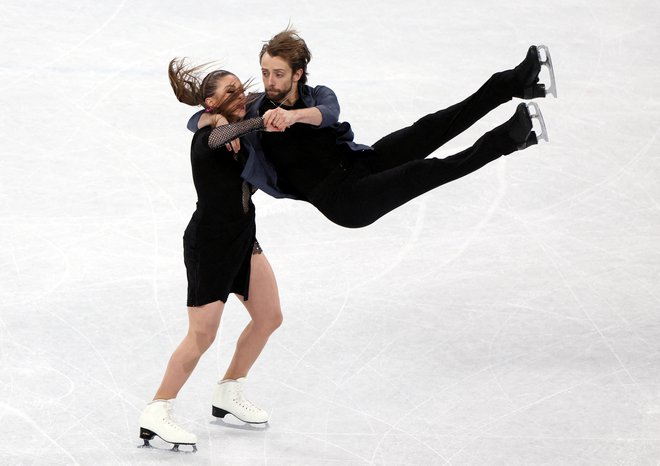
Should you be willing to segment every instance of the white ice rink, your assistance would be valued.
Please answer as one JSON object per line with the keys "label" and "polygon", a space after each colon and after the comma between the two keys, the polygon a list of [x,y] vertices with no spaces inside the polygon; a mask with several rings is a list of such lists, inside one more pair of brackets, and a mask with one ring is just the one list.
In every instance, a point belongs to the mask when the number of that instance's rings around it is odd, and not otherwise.
{"label": "white ice rink", "polygon": [[[649,0],[532,2],[527,0],[194,2],[165,0],[82,1],[4,0],[0,17],[0,266],[0,465],[126,464],[301,465],[660,465],[660,3]],[[330,85],[341,99],[343,120],[351,121],[358,142],[369,144],[425,114],[457,102],[476,90],[492,73],[518,65],[532,42],[550,45],[560,98],[539,99],[551,141],[496,161],[476,173],[424,195],[363,230],[347,230],[333,225],[309,205],[256,194],[258,237],[277,274],[285,319],[250,374],[247,395],[272,414],[268,428],[250,428],[232,419],[220,422],[211,416],[210,396],[217,377],[223,374],[248,314],[233,296],[227,305],[217,342],[204,357],[177,400],[176,417],[200,438],[195,455],[138,449],[138,416],[159,385],[168,358],[186,331],[186,280],[181,237],[196,203],[189,162],[190,134],[184,126],[193,109],[176,101],[166,77],[167,61],[178,55],[200,62],[218,59],[242,78],[255,77],[260,90],[258,55],[261,44],[292,21],[313,51],[309,83]],[[515,100],[499,108],[435,154],[441,158],[462,149],[513,114]]]}

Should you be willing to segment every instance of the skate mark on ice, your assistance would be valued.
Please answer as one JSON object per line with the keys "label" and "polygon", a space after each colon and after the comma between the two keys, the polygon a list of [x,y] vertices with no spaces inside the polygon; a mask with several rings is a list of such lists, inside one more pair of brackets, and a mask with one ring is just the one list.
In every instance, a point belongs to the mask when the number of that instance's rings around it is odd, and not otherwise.
{"label": "skate mark on ice", "polygon": [[553,210],[553,211],[577,199],[586,197],[593,193],[605,188],[621,177],[629,168],[637,163],[649,150],[653,145],[660,131],[659,127],[641,149],[625,164],[616,172],[603,180],[571,196],[553,204],[550,204],[541,209],[542,212]]}
{"label": "skate mark on ice", "polygon": [[499,390],[509,401],[512,405],[514,401],[510,396],[501,384],[499,378],[493,368],[497,365],[494,362],[493,351],[495,343],[505,327],[515,313],[513,312],[508,312],[506,317],[499,327],[497,331],[490,340],[487,359],[489,363],[488,366],[488,371]]}
{"label": "skate mark on ice", "polygon": [[65,449],[62,445],[53,438],[43,429],[29,416],[25,413],[5,403],[0,401],[0,406],[2,409],[10,412],[24,420],[31,425],[34,430],[39,433],[59,449],[71,460],[73,464],[79,464],[69,451]]}
{"label": "skate mark on ice", "polygon": [[[595,376],[543,397],[535,401],[516,408],[492,420],[475,427],[483,432],[487,428],[515,415],[554,398],[565,394],[582,386],[593,384],[600,379],[618,375],[619,369],[616,369],[603,374],[599,374]],[[451,455],[450,459],[454,457],[469,447],[471,443],[480,438],[485,438],[481,435],[475,435],[470,438],[464,447]],[[650,366],[654,363],[646,363],[636,368],[641,368]]]}
{"label": "skate mark on ice", "polygon": [[26,82],[30,78],[61,61],[68,56],[75,52],[106,28],[117,16],[124,6],[127,0],[122,0],[113,13],[101,24],[93,31],[83,38],[76,44],[49,62],[43,64],[26,75],[21,77],[19,81],[11,82],[9,85],[2,88],[3,90],[12,89]]}
{"label": "skate mark on ice", "polygon": [[371,460],[372,465],[376,461],[376,457],[387,437],[393,431],[397,431],[402,433],[417,441],[418,442],[447,464],[451,465],[450,457],[449,459],[445,457],[438,451],[421,439],[414,435],[404,430],[397,427],[400,422],[432,400],[437,397],[433,396],[426,399],[411,409],[406,413],[403,414],[395,424],[390,424],[390,428],[382,434],[380,440],[374,449]]}
{"label": "skate mark on ice", "polygon": [[401,262],[407,257],[417,242],[423,230],[426,216],[427,198],[420,199],[420,201],[418,212],[415,219],[415,224],[407,240],[399,250],[395,258],[390,262],[389,266],[385,267],[382,271],[372,276],[368,279],[359,282],[354,285],[353,288],[361,287],[373,282],[375,282],[388,274],[394,269],[398,267]]}
{"label": "skate mark on ice", "polygon": [[343,301],[340,307],[333,320],[326,327],[321,333],[308,347],[298,358],[298,359],[289,372],[290,376],[292,376],[297,368],[300,364],[312,350],[325,336],[328,332],[337,322],[344,311],[346,307],[348,301],[351,294],[350,292],[352,288],[348,283],[348,280],[345,276],[345,280],[346,286]]}
{"label": "skate mark on ice", "polygon": [[70,278],[71,264],[69,258],[63,249],[47,237],[39,235],[36,238],[51,247],[49,249],[41,248],[38,253],[27,254],[19,260],[15,260],[15,267],[19,270],[19,262],[27,263],[27,269],[31,265],[30,261],[37,259],[52,257],[54,254],[60,258],[52,263],[63,263],[65,267],[63,271],[58,271],[58,280],[46,289],[38,292],[32,291],[28,297],[22,297],[13,300],[9,299],[5,301],[5,304],[16,306],[21,306],[34,303],[41,300],[45,300]]}
{"label": "skate mark on ice", "polygon": [[[322,404],[326,404],[330,407],[344,409],[380,424],[385,424],[391,428],[386,433],[396,430],[414,439],[442,458],[441,455],[414,435],[401,429],[395,428],[395,426],[385,420],[374,416],[365,411],[362,411],[353,407],[331,400],[326,397],[311,396],[310,394],[285,383],[281,383],[282,387],[309,397],[318,401]],[[327,440],[323,438],[316,438],[315,435],[322,436],[332,435],[326,432],[314,433],[293,431],[289,432],[277,432],[277,434],[298,435],[309,437],[340,449],[370,464],[373,464],[373,458],[376,453],[376,450],[370,459],[360,456],[353,452],[347,450],[343,447]],[[341,433],[340,435],[354,435]],[[380,444],[382,444],[382,438]]]}
{"label": "skate mark on ice", "polygon": [[[507,366],[516,361],[527,356],[523,354],[519,354],[502,360],[495,364],[490,364],[486,367],[484,367],[473,373],[461,378],[450,384],[444,387],[437,393],[404,415],[393,425],[391,430],[384,433],[381,442],[385,441],[385,436],[393,429],[402,430],[397,427],[398,423],[403,421],[406,417],[413,413],[415,409],[420,409],[425,403],[435,399],[441,398],[443,394],[454,388],[467,383],[473,379],[480,379],[485,373],[494,373],[494,369]],[[543,350],[555,347],[561,346],[565,343],[561,341],[544,347]],[[452,464],[451,460],[457,453],[448,458],[442,457],[448,464]],[[458,431],[463,433],[468,428],[463,428]],[[448,436],[457,437],[458,432]],[[596,335],[595,331],[589,335]],[[500,388],[503,389],[500,384]],[[452,406],[448,406],[450,409]],[[506,416],[505,414],[502,418]]]}
{"label": "skate mark on ice", "polygon": [[506,164],[502,163],[497,165],[497,171],[498,189],[497,194],[489,206],[487,211],[478,224],[472,228],[472,231],[466,240],[461,245],[455,254],[448,259],[444,261],[441,267],[445,267],[454,261],[462,255],[491,220],[498,208],[499,208],[506,193],[508,185],[506,178]]}
{"label": "skate mark on ice", "polygon": [[490,203],[487,210],[479,222],[475,226],[471,227],[469,235],[458,247],[455,253],[432,268],[425,273],[415,276],[414,281],[419,282],[437,273],[437,270],[441,270],[462,256],[462,255],[482,232],[500,207],[503,199],[507,191],[508,183],[506,176],[507,171],[505,162],[497,165],[497,174],[498,186],[497,195]]}
{"label": "skate mark on ice", "polygon": [[[168,153],[176,157],[182,156],[178,151],[168,146],[160,145],[148,139],[136,135],[123,128],[114,126],[104,118],[101,118],[102,113],[91,113],[88,108],[78,107],[78,112],[84,115],[86,119],[92,119],[112,130],[120,133],[128,139],[152,148],[159,153]],[[134,157],[124,152],[122,155],[122,160],[131,166],[135,170],[131,173],[137,173],[140,177],[149,181],[150,186],[156,188],[157,192],[167,200],[169,205],[178,216],[182,216],[183,214],[172,197],[166,190],[161,187],[161,183],[156,180],[151,173],[146,171],[136,164]]]}
{"label": "skate mark on ice", "polygon": [[631,383],[638,384],[623,362],[618,354],[613,347],[609,340],[604,334],[600,326],[594,320],[575,291],[574,287],[564,273],[562,269],[556,260],[556,250],[546,244],[532,233],[527,222],[521,218],[520,222],[527,232],[529,237],[533,238],[538,245],[542,250],[544,255],[552,266],[562,281],[565,288],[570,294],[580,310],[587,320],[598,334],[609,350],[612,355],[623,370],[628,376]]}
{"label": "skate mark on ice", "polygon": [[[121,158],[134,169],[133,173],[139,174],[142,181],[142,186],[146,194],[150,209],[150,223],[153,227],[153,234],[154,242],[153,246],[154,256],[153,263],[152,284],[154,296],[154,303],[160,319],[164,324],[169,321],[164,317],[158,295],[157,279],[158,275],[158,264],[157,255],[159,244],[158,229],[157,222],[158,216],[155,209],[150,187],[155,187],[158,193],[168,200],[170,207],[172,207],[177,215],[181,214],[171,196],[168,195],[166,191],[161,188],[152,175],[146,172],[129,156],[125,154]],[[86,109],[80,109],[87,117],[95,120],[107,126],[112,129],[120,132],[129,138],[162,151],[162,147],[152,142],[140,137],[134,135],[122,129],[114,127],[104,119]],[[172,344],[174,341],[170,332],[170,328],[168,325],[166,328],[168,338]],[[163,148],[174,154],[176,152],[171,149]]]}
{"label": "skate mark on ice", "polygon": [[[112,381],[112,388],[109,390],[121,400],[121,390],[110,366],[100,350],[97,347],[90,339],[90,338],[77,328],[59,315],[52,312],[48,312],[51,316],[60,321],[76,333],[91,347],[93,352],[97,355],[98,359],[105,368]],[[129,423],[127,410],[123,410],[123,412],[127,435],[132,429],[131,424]],[[123,408],[123,401],[122,406]]]}

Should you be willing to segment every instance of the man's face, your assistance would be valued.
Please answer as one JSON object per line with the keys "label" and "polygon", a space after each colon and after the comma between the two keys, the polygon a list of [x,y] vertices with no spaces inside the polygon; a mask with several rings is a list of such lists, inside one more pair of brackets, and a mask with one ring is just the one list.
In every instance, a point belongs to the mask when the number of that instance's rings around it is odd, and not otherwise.
{"label": "man's face", "polygon": [[283,59],[279,57],[273,57],[266,53],[261,58],[262,78],[265,91],[269,99],[276,102],[284,101],[292,92],[294,85],[296,85],[302,74],[302,69],[294,74],[288,63]]}

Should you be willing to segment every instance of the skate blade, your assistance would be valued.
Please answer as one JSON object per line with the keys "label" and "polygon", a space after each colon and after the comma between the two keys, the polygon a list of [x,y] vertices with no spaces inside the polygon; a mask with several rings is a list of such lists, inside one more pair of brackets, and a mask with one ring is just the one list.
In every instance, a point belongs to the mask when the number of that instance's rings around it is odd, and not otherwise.
{"label": "skate blade", "polygon": [[[157,446],[151,445],[148,440],[144,440],[144,445],[138,445],[137,448],[172,452],[185,454],[189,454],[196,453],[197,449],[196,444],[175,444],[170,448],[165,448]],[[183,445],[188,446],[192,448],[192,450],[181,450],[179,447]]]}
{"label": "skate blade", "polygon": [[260,425],[268,423],[268,420],[262,421],[249,421],[242,419],[236,415],[226,410],[217,407],[212,405],[212,415],[217,418],[220,418],[224,420],[226,415],[230,414],[231,415],[240,421],[247,424],[254,425]]}
{"label": "skate blade", "polygon": [[[143,445],[138,445],[137,448],[146,449],[152,449],[164,451],[170,451],[178,453],[193,453],[197,452],[196,444],[179,444],[168,442],[156,434],[153,434],[150,438],[145,434],[141,433],[141,437],[143,441]],[[165,448],[157,446],[151,445],[150,441],[155,437],[157,437],[167,443],[174,446],[170,448]],[[180,450],[179,447],[181,446],[186,446],[192,447],[192,450]],[[151,435],[151,431],[146,431],[149,432]]]}
{"label": "skate blade", "polygon": [[[550,53],[548,47],[544,45],[538,45],[537,48],[539,56],[539,60],[542,66],[545,65],[548,69],[550,80],[550,86],[546,88],[546,94],[552,94],[556,99],[557,97],[556,81],[555,78],[554,69]],[[543,51],[543,54],[540,52]]]}
{"label": "skate blade", "polygon": [[528,113],[533,123],[535,119],[540,127],[540,132],[535,130],[534,131],[536,134],[538,140],[542,139],[548,142],[549,140],[545,122],[539,107],[535,102],[526,103]]}
{"label": "skate blade", "polygon": [[195,444],[189,445],[191,444],[185,444],[183,445],[191,446],[193,450],[180,450],[179,448],[180,444],[175,444],[170,450],[170,451],[180,453],[195,453],[197,452],[197,448]]}

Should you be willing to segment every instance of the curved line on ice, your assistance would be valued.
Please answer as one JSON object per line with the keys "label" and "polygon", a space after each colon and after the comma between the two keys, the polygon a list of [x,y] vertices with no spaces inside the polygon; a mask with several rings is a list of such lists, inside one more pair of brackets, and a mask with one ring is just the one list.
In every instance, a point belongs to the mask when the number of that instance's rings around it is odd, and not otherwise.
{"label": "curved line on ice", "polygon": [[4,409],[9,411],[13,413],[27,422],[37,431],[50,441],[53,445],[57,446],[68,458],[72,460],[73,463],[77,465],[79,464],[71,454],[39,426],[33,419],[23,412],[5,403],[0,402],[0,406]]}

